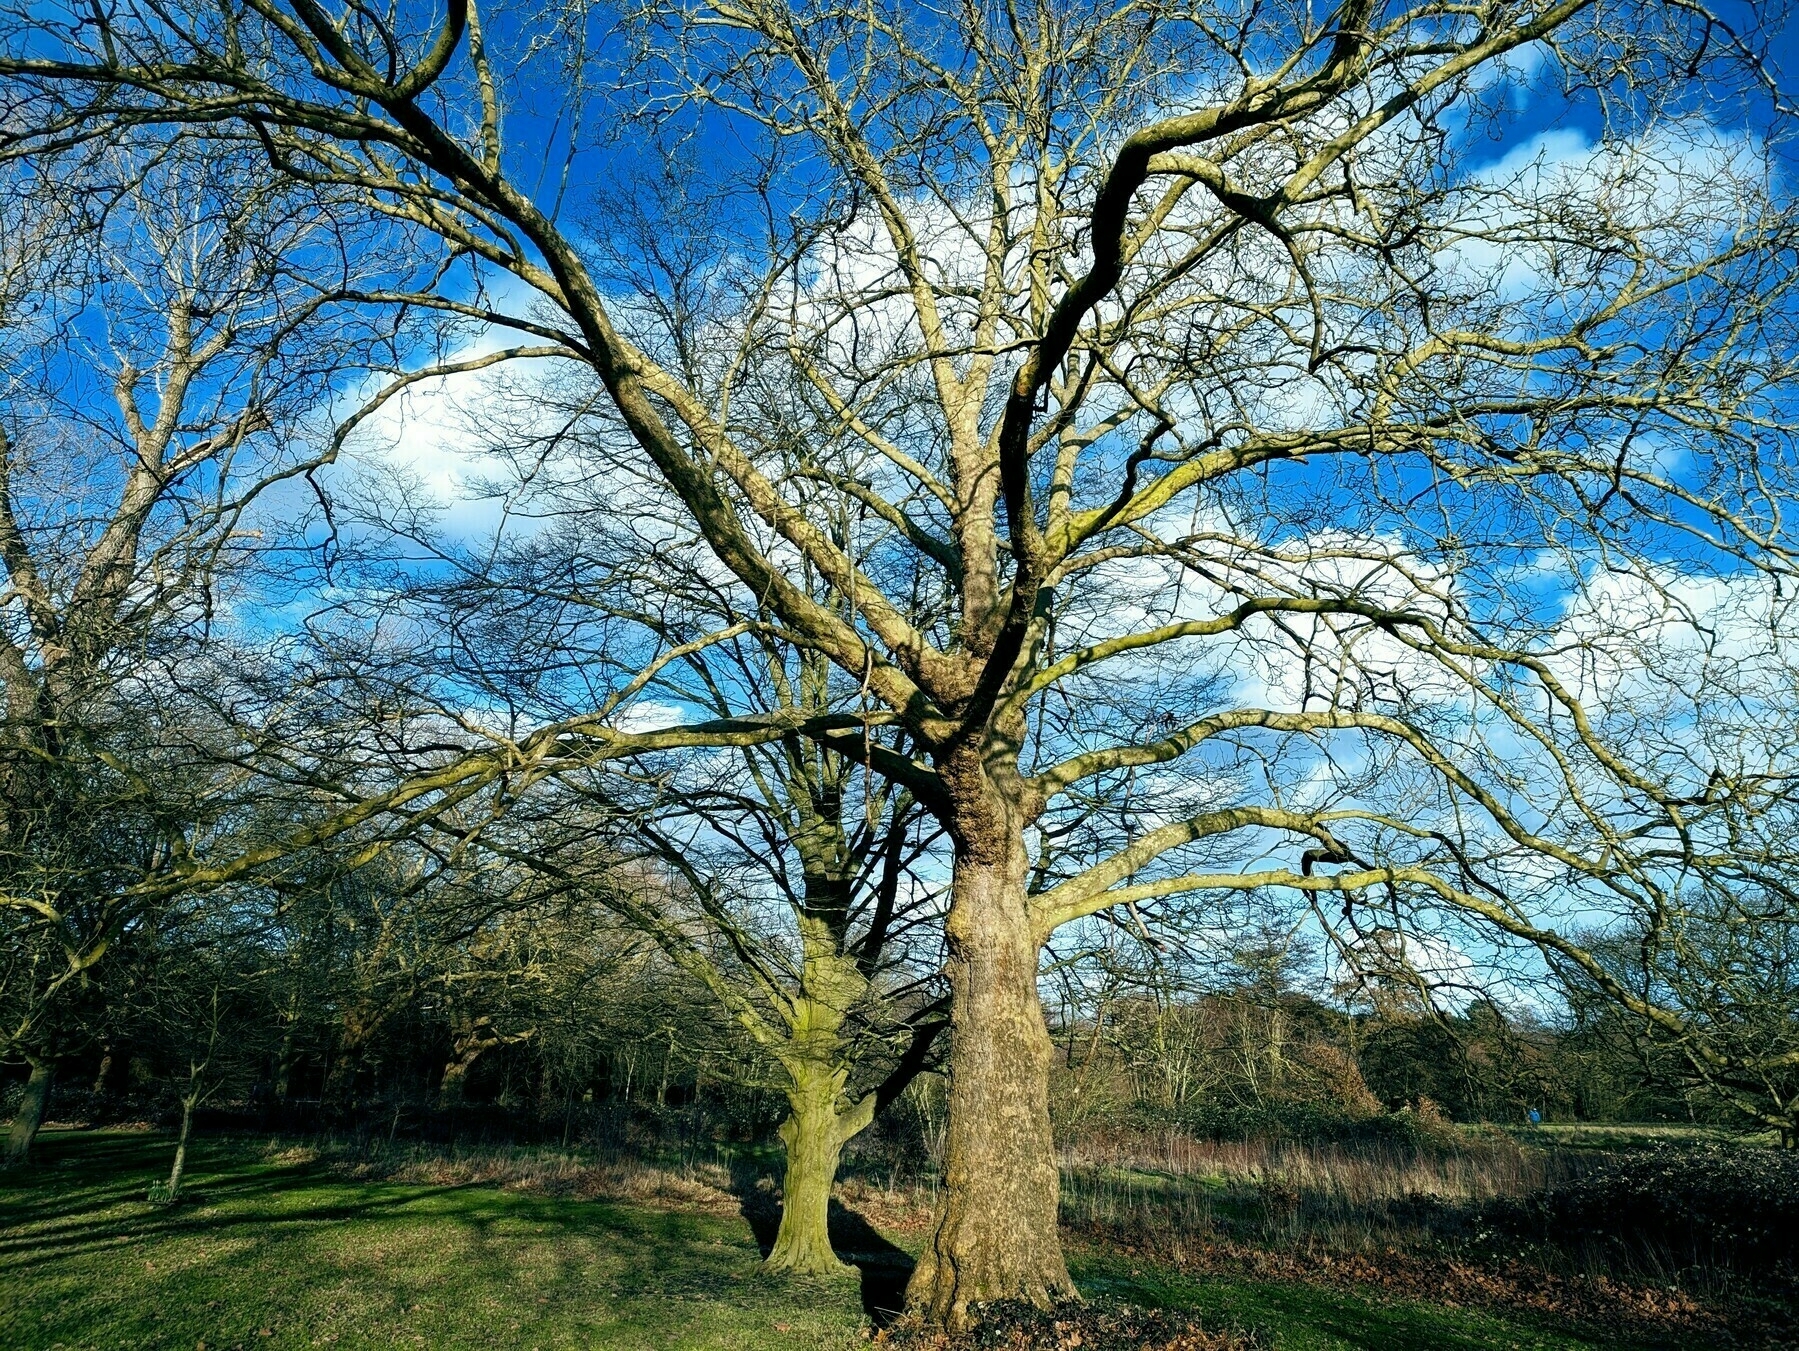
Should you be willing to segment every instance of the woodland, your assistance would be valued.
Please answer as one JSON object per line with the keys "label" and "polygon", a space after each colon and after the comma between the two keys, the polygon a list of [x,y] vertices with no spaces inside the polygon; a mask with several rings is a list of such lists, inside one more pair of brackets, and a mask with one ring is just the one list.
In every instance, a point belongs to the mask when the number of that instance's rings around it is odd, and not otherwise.
{"label": "woodland", "polygon": [[[1429,1261],[1472,1262],[1541,1315],[1605,1324],[1607,1299],[1674,1337],[1777,1337],[1794,1282],[1799,1128],[1799,577],[1784,528],[1796,496],[1799,233],[1784,9],[1693,0],[968,0],[626,0],[0,0],[0,1078],[15,1251],[86,1288],[52,1236],[90,1210],[150,1243],[292,1164],[296,1187],[477,1185],[741,1212],[766,1281],[864,1280],[862,1333],[936,1344],[1221,1346],[1282,1336],[1249,1323],[1179,1326],[1102,1298],[1116,1256],[1246,1264],[1280,1284],[1297,1254],[1442,1292]],[[120,1221],[147,1123],[169,1149]],[[97,1189],[57,1193],[45,1156]]]}

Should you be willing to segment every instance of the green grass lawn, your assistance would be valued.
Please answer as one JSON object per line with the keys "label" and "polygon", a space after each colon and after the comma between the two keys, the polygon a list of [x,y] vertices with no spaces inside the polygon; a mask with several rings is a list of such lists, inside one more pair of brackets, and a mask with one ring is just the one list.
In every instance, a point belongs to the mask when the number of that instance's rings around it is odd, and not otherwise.
{"label": "green grass lawn", "polygon": [[[866,1302],[880,1303],[902,1274],[891,1264],[866,1268],[863,1281],[808,1283],[762,1276],[752,1227],[741,1218],[529,1195],[485,1187],[435,1187],[354,1181],[319,1165],[270,1162],[252,1145],[201,1138],[190,1163],[190,1201],[168,1210],[144,1202],[144,1185],[167,1168],[169,1141],[152,1134],[47,1132],[32,1169],[0,1177],[0,1348],[302,1348],[537,1348],[674,1349],[839,1348],[866,1344]],[[1621,1348],[1633,1343],[1573,1337],[1527,1320],[1286,1284],[1240,1280],[1185,1280],[1108,1254],[1076,1249],[1075,1274],[1085,1290],[1142,1303],[1193,1307],[1256,1332],[1274,1348],[1464,1351],[1490,1347]]]}

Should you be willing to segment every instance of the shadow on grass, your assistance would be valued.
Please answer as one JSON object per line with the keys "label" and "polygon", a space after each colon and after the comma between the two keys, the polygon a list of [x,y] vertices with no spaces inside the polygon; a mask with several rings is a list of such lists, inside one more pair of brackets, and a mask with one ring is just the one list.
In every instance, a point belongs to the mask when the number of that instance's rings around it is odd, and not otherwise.
{"label": "shadow on grass", "polygon": [[[828,1231],[831,1243],[838,1257],[858,1269],[862,1309],[877,1329],[891,1325],[903,1310],[905,1290],[916,1259],[880,1234],[864,1217],[833,1199],[829,1202]],[[772,1252],[783,1210],[759,1168],[733,1168],[732,1190],[763,1258]]]}
{"label": "shadow on grass", "polygon": [[[155,1136],[124,1139],[71,1132],[39,1145],[38,1162],[0,1175],[0,1267],[22,1273],[78,1255],[171,1236],[249,1230],[266,1240],[285,1230],[383,1217],[419,1201],[420,1196],[319,1177],[317,1168],[303,1164],[246,1163],[239,1155],[213,1165],[196,1149],[192,1186],[175,1205],[151,1206],[144,1197],[148,1182],[167,1176],[169,1143]],[[339,1192],[328,1200],[301,1205],[268,1205],[269,1198],[316,1189],[325,1180]],[[446,1195],[470,1188],[472,1184],[434,1189]]]}
{"label": "shadow on grass", "polygon": [[659,1346],[762,1347],[758,1334],[801,1313],[813,1335],[837,1335],[861,1324],[851,1290],[810,1290],[754,1279],[755,1249],[737,1220],[618,1203],[506,1191],[477,1183],[431,1186],[350,1179],[328,1163],[269,1159],[258,1140],[203,1140],[193,1155],[195,1202],[154,1207],[143,1197],[146,1183],[166,1173],[172,1140],[96,1135],[47,1141],[42,1165],[0,1179],[0,1348],[69,1344],[244,1345],[303,1346],[320,1327],[367,1346],[479,1347],[531,1345],[541,1331],[545,1344]]}
{"label": "shadow on grass", "polygon": [[1671,1330],[1665,1337],[1572,1322],[1528,1312],[1461,1307],[1291,1282],[1238,1277],[1188,1277],[1164,1270],[1132,1268],[1113,1255],[1086,1252],[1071,1264],[1082,1292],[1142,1305],[1191,1311],[1250,1332],[1269,1345],[1322,1345],[1368,1351],[1488,1351],[1496,1347],[1552,1347],[1572,1351],[1694,1351],[1707,1343],[1695,1340],[1691,1331]]}

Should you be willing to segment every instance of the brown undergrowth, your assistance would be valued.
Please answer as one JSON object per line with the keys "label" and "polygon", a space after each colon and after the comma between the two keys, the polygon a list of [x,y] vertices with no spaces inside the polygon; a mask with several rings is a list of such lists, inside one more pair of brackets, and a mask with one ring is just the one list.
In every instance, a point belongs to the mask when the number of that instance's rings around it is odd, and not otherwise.
{"label": "brown undergrowth", "polygon": [[1514,1257],[1474,1263],[1447,1255],[1388,1249],[1372,1252],[1282,1249],[1229,1241],[1161,1235],[1146,1239],[1140,1234],[1092,1228],[1072,1236],[1105,1251],[1121,1254],[1195,1278],[1230,1277],[1349,1289],[1452,1308],[1465,1307],[1545,1316],[1576,1325],[1635,1331],[1661,1338],[1686,1333],[1708,1345],[1727,1345],[1737,1340],[1762,1346],[1780,1329],[1749,1309],[1704,1303],[1682,1290],[1630,1283],[1603,1275],[1563,1275]]}
{"label": "brown undergrowth", "polygon": [[[1078,1242],[1195,1277],[1245,1278],[1354,1290],[1431,1304],[1535,1315],[1578,1327],[1634,1331],[1651,1340],[1751,1346],[1799,1346],[1799,1324],[1781,1307],[1793,1290],[1792,1272],[1776,1258],[1773,1233],[1791,1208],[1779,1183],[1787,1171],[1767,1150],[1604,1153],[1538,1149],[1489,1132],[1427,1148],[1351,1147],[1283,1142],[1207,1142],[1171,1134],[1090,1140],[1065,1158],[1063,1225]],[[1645,1202],[1639,1191],[1661,1197],[1660,1212]]]}
{"label": "brown undergrowth", "polygon": [[1146,1309],[1126,1304],[1099,1302],[1062,1304],[1049,1311],[1014,1302],[981,1305],[974,1310],[979,1320],[967,1331],[953,1334],[906,1319],[876,1334],[874,1343],[900,1351],[1253,1351],[1255,1340],[1237,1330],[1206,1327],[1192,1315],[1170,1310]]}

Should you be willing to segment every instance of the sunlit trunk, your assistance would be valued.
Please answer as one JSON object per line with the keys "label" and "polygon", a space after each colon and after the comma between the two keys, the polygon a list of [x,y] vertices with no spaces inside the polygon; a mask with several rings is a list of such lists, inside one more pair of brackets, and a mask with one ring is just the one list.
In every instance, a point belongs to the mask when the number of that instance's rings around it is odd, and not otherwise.
{"label": "sunlit trunk", "polygon": [[921,1256],[908,1290],[908,1302],[931,1320],[955,1327],[967,1323],[970,1304],[1016,1298],[1043,1305],[1076,1293],[1065,1264],[1057,1230],[1059,1181],[1048,1107],[1049,1078],[1053,1049],[1038,997],[1038,941],[1027,902],[1022,812],[1001,793],[985,783],[979,795],[958,792],[952,903],[947,929],[952,997],[950,1101],[944,1184],[934,1234]]}
{"label": "sunlit trunk", "polygon": [[177,1146],[168,1183],[168,1199],[171,1204],[179,1200],[184,1173],[187,1150],[196,1099],[191,1096],[182,1100],[183,1111]]}
{"label": "sunlit trunk", "polygon": [[103,1045],[101,1058],[92,1087],[92,1092],[95,1097],[104,1097],[110,1093],[114,1060],[114,1051],[111,1044]]}
{"label": "sunlit trunk", "polygon": [[792,1005],[789,1026],[790,1040],[783,1060],[788,1079],[789,1114],[779,1130],[785,1150],[782,1217],[776,1240],[767,1260],[768,1268],[820,1275],[851,1270],[836,1258],[828,1235],[829,1202],[844,1145],[873,1119],[873,1096],[852,1103],[844,1094],[849,1075],[840,1038],[846,1016],[867,986],[854,961],[841,952],[827,924],[812,914],[800,918],[803,957],[801,992]]}
{"label": "sunlit trunk", "polygon": [[836,1104],[844,1076],[828,1064],[797,1067],[789,1091],[790,1111],[779,1132],[785,1151],[782,1212],[778,1233],[765,1264],[771,1269],[824,1276],[849,1270],[835,1255],[828,1234],[829,1203],[846,1135]]}
{"label": "sunlit trunk", "polygon": [[285,1106],[290,1095],[297,1052],[298,1018],[290,1009],[284,1021],[280,1047],[277,1059],[277,1070],[274,1094],[277,1103]]}
{"label": "sunlit trunk", "polygon": [[468,1073],[491,1043],[483,1041],[474,1041],[459,1048],[459,1053],[445,1065],[438,1090],[438,1105],[440,1109],[448,1109],[459,1105],[463,1100]]}

